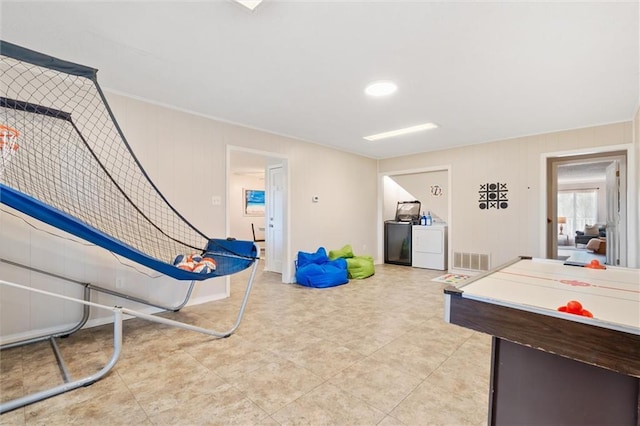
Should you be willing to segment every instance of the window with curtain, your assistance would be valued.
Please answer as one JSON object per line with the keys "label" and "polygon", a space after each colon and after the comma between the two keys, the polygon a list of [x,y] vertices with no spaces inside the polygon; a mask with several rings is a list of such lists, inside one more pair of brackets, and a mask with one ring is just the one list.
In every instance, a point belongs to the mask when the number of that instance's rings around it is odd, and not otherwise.
{"label": "window with curtain", "polygon": [[584,189],[582,190],[562,190],[558,191],[557,206],[557,215],[567,217],[567,222],[564,226],[565,233],[571,236],[575,235],[576,230],[583,231],[586,224],[592,225],[597,223],[597,189]]}

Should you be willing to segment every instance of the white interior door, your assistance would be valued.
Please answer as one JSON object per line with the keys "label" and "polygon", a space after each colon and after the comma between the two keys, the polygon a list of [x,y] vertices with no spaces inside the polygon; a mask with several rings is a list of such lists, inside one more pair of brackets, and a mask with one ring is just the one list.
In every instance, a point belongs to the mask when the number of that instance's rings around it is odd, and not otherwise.
{"label": "white interior door", "polygon": [[620,192],[619,161],[614,161],[606,168],[606,210],[607,214],[606,221],[607,242],[606,250],[607,264],[612,265],[618,265],[620,257]]}
{"label": "white interior door", "polygon": [[267,169],[267,195],[265,224],[266,242],[266,251],[268,255],[266,260],[265,269],[272,272],[282,273],[282,269],[284,252],[284,207],[286,182],[284,169],[282,165],[270,166]]}

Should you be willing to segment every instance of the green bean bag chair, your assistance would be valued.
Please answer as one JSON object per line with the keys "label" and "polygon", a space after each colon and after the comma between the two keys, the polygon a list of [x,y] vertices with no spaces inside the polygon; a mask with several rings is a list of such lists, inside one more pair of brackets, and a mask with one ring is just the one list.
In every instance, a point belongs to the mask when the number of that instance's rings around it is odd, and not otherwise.
{"label": "green bean bag chair", "polygon": [[373,258],[370,256],[354,256],[351,245],[347,245],[337,250],[331,250],[329,253],[329,259],[334,260],[334,259],[343,258],[346,260],[349,279],[363,279],[372,276],[375,272]]}
{"label": "green bean bag chair", "polygon": [[349,278],[356,279],[362,279],[367,278],[375,274],[373,258],[370,256],[353,256],[355,257],[345,259],[347,263],[347,267]]}
{"label": "green bean bag chair", "polygon": [[329,259],[332,260],[339,258],[353,258],[354,256],[351,245],[345,245],[345,246],[338,250],[330,250],[329,253]]}

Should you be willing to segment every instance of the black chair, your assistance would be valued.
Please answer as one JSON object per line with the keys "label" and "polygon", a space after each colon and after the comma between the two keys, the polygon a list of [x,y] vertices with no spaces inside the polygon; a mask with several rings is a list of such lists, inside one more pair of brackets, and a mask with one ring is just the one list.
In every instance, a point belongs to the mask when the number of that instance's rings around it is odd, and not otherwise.
{"label": "black chair", "polygon": [[251,225],[253,237],[253,241],[256,242],[265,242],[265,238],[259,239],[256,238],[256,234],[253,222]]}

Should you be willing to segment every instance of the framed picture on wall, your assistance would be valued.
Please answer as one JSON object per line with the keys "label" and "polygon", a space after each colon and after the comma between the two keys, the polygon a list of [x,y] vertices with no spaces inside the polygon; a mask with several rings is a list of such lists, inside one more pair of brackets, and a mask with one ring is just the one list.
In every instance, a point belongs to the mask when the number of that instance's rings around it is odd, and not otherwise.
{"label": "framed picture on wall", "polygon": [[265,212],[265,190],[243,189],[244,215],[247,216],[264,216]]}

